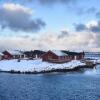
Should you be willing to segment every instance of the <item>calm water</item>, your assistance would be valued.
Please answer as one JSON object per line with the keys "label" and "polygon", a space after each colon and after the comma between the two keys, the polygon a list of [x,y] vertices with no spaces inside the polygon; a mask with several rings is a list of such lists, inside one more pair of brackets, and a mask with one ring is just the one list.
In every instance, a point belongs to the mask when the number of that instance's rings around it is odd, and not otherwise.
{"label": "calm water", "polygon": [[100,100],[100,69],[100,65],[97,69],[97,71],[93,70],[89,71],[85,71],[84,73],[60,73],[50,74],[32,75],[27,75],[9,74],[1,73],[0,76],[0,100]]}

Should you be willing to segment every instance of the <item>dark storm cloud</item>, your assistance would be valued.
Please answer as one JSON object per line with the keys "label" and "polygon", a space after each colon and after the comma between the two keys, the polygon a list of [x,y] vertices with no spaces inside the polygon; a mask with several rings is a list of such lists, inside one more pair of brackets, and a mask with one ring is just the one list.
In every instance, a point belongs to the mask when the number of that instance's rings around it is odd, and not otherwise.
{"label": "dark storm cloud", "polygon": [[40,19],[32,19],[32,15],[33,17],[31,9],[25,8],[25,7],[20,5],[12,4],[8,3],[10,4],[5,4],[1,7],[0,8],[0,25],[2,29],[8,28],[15,31],[20,31],[31,32],[35,31],[35,32],[40,30],[41,28],[45,26],[45,22]]}

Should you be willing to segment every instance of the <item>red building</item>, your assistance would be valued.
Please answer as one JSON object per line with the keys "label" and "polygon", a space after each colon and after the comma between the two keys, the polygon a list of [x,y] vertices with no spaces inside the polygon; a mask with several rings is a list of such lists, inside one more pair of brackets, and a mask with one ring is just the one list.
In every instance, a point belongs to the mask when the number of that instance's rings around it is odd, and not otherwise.
{"label": "red building", "polygon": [[51,51],[49,49],[49,51],[42,55],[42,57],[41,57],[43,61],[51,62],[56,63],[61,63],[68,62],[70,60],[67,54],[63,52],[57,50]]}
{"label": "red building", "polygon": [[7,51],[4,51],[3,54],[3,59],[12,59],[13,57],[14,56]]}
{"label": "red building", "polygon": [[52,51],[49,50],[49,51],[42,55],[41,57],[43,61],[45,61],[55,63],[62,63],[67,62],[73,60],[80,60],[84,58],[84,52],[77,53],[77,52],[61,51],[58,50]]}
{"label": "red building", "polygon": [[19,51],[12,51],[8,50],[1,53],[3,53],[3,59],[17,59],[25,57],[24,56],[24,54]]}

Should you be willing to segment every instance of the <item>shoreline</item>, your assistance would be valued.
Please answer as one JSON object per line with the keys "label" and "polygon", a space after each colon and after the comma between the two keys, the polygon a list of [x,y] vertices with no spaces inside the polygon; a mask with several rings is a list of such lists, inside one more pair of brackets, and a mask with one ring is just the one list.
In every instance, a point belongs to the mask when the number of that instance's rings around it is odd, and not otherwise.
{"label": "shoreline", "polygon": [[71,69],[56,69],[48,70],[44,70],[40,72],[34,71],[35,72],[28,71],[24,72],[11,70],[12,71],[4,71],[0,70],[0,73],[4,73],[17,74],[43,74],[47,73],[60,72],[74,72],[81,71],[81,70],[86,68],[87,69],[92,69],[97,65],[99,64],[94,64],[90,66],[86,65],[80,66],[78,66]]}

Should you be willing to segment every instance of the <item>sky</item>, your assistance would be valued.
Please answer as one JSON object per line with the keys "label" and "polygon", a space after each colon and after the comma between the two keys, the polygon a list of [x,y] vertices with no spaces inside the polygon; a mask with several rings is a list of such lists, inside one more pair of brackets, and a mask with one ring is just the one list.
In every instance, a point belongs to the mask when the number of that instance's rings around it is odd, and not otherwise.
{"label": "sky", "polygon": [[0,50],[11,49],[30,50],[39,49],[43,49],[47,50],[52,49],[62,50],[91,51],[100,51],[100,40],[99,42],[100,36],[100,10],[99,3],[100,5],[100,0],[0,0]]}

